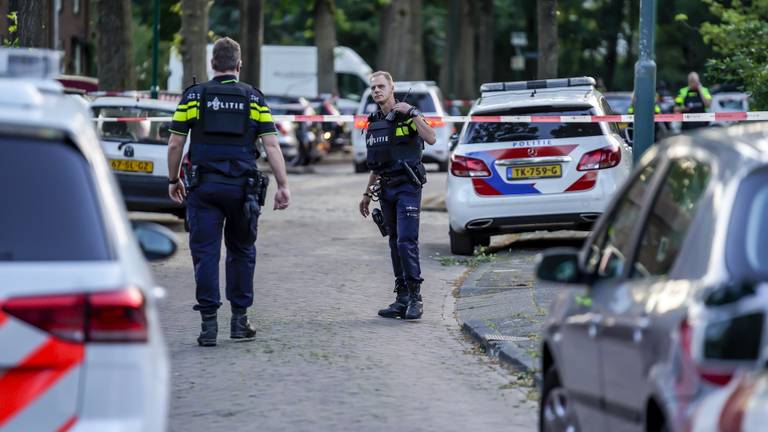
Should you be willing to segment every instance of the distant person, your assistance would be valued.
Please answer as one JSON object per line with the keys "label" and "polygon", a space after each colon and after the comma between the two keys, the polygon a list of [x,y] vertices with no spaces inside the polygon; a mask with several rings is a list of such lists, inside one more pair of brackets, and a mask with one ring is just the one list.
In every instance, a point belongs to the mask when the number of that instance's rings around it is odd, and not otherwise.
{"label": "distant person", "polygon": [[[255,143],[261,138],[277,183],[274,209],[283,210],[289,206],[290,198],[285,167],[271,113],[260,91],[238,80],[242,64],[240,45],[228,37],[215,41],[211,62],[214,76],[210,81],[190,86],[186,89],[173,117],[168,149],[169,196],[180,204],[186,197],[189,228],[189,244],[194,266],[197,304],[193,308],[201,313],[202,329],[197,341],[200,346],[216,346],[218,332],[217,311],[221,305],[219,282],[219,265],[223,230],[226,250],[226,297],[232,307],[230,339],[253,339],[256,331],[248,319],[247,310],[253,304],[257,227],[269,178],[257,169],[256,161],[259,154]],[[189,154],[192,168],[187,174],[188,190],[179,178],[183,150],[188,134],[190,139]]]}
{"label": "distant person", "polygon": [[[688,86],[681,89],[678,95],[675,99],[675,112],[682,113],[705,113],[707,109],[711,106],[712,98],[708,88],[701,85],[699,76],[695,71],[688,74]],[[708,126],[710,122],[683,122],[681,129],[684,131]]]}

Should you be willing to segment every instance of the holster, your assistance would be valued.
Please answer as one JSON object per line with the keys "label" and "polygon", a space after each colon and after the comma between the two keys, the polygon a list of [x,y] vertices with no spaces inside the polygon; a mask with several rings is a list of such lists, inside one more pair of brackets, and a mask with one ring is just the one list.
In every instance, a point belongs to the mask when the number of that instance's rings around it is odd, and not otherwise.
{"label": "holster", "polygon": [[184,178],[185,188],[190,191],[196,188],[200,183],[200,170],[198,165],[194,165],[186,163],[182,165],[182,170],[184,174]]}
{"label": "holster", "polygon": [[245,198],[243,211],[249,223],[249,229],[250,233],[255,240],[257,236],[258,220],[262,208],[265,202],[267,189],[269,181],[269,177],[260,172],[256,171],[248,176],[245,185]]}

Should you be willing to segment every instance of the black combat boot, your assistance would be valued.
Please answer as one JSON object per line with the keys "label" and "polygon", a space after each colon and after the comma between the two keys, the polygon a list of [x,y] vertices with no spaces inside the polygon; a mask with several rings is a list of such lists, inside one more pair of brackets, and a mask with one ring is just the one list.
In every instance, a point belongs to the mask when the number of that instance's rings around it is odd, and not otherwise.
{"label": "black combat boot", "polygon": [[407,309],[408,297],[407,289],[404,282],[396,280],[394,292],[396,293],[396,300],[386,308],[378,311],[378,315],[385,318],[403,318]]}
{"label": "black combat boot", "polygon": [[248,309],[242,308],[232,308],[231,329],[230,338],[235,339],[253,338],[255,336],[256,332],[255,328],[251,325],[246,313]]}
{"label": "black combat boot", "polygon": [[217,334],[218,330],[217,317],[217,312],[205,312],[201,311],[202,323],[202,330],[197,340],[199,345],[207,347],[212,346],[216,346],[217,342]]}
{"label": "black combat boot", "polygon": [[408,300],[407,307],[404,318],[408,320],[421,319],[423,312],[423,307],[422,298],[420,294],[420,282],[409,281],[407,284],[408,292]]}

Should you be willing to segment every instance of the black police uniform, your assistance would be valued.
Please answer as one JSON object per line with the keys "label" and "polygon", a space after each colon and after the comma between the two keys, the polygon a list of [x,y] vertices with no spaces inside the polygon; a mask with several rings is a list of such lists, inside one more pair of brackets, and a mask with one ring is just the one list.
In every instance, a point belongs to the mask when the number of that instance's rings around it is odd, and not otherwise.
{"label": "black police uniform", "polygon": [[256,252],[255,244],[260,207],[255,197],[256,189],[266,188],[266,177],[257,171],[256,161],[259,156],[255,141],[262,136],[277,133],[270,111],[261,92],[246,84],[240,83],[235,75],[222,75],[204,83],[191,86],[186,90],[174,115],[170,131],[179,135],[190,135],[189,157],[193,168],[187,179],[190,184],[187,199],[187,213],[190,235],[190,247],[195,271],[197,304],[194,309],[200,311],[203,318],[203,332],[198,340],[201,345],[215,345],[216,329],[215,323],[216,311],[221,306],[219,286],[219,262],[223,227],[226,250],[226,297],[231,304],[233,315],[231,338],[253,337],[253,330],[245,315],[246,309],[253,304],[253,282]]}
{"label": "black police uniform", "polygon": [[[711,95],[708,88],[700,85],[699,90],[692,90],[688,87],[682,88],[675,100],[677,105],[688,108],[688,113],[705,113],[706,111],[705,99],[711,100]],[[709,126],[709,122],[683,122],[680,130],[690,130]]]}
{"label": "black police uniform", "polygon": [[414,319],[420,318],[422,313],[422,299],[420,293],[420,286],[422,282],[419,258],[418,236],[422,185],[426,182],[426,173],[421,160],[423,148],[423,141],[417,132],[413,118],[398,112],[394,121],[388,121],[381,110],[369,116],[366,136],[367,158],[367,167],[379,175],[381,188],[379,195],[381,209],[385,225],[389,234],[389,245],[395,281],[396,302],[378,312],[382,317]]}

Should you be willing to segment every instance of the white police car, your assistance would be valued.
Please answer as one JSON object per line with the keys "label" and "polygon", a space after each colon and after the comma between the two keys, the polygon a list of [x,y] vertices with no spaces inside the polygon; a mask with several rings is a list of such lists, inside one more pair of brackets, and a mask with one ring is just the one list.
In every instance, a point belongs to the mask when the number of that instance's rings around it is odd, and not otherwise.
{"label": "white police car", "polygon": [[517,118],[500,119],[512,122],[467,122],[459,135],[459,142],[452,155],[446,194],[446,206],[449,214],[451,251],[455,254],[471,254],[476,245],[488,245],[492,235],[527,231],[589,228],[630,173],[632,158],[631,148],[620,135],[616,123],[593,123],[535,122],[537,116],[583,116],[604,115],[612,112],[604,97],[594,88],[595,80],[589,77],[485,84],[481,87],[482,96],[471,109],[470,116],[522,116]]}
{"label": "white police car", "polygon": [[5,211],[0,211],[0,347],[0,431],[165,431],[167,423],[169,388],[169,365],[155,301],[159,293],[142,252],[151,260],[169,256],[176,248],[170,232],[159,225],[139,224],[132,230],[118,188],[100,146],[88,109],[79,101],[63,93],[61,85],[50,78],[59,72],[59,53],[25,49],[0,49],[0,171],[4,177],[0,195]]}
{"label": "white police car", "polygon": [[[172,201],[168,195],[168,179],[167,146],[169,135],[170,121],[154,121],[153,118],[172,118],[176,108],[176,103],[145,98],[119,97],[106,96],[97,98],[91,102],[91,108],[95,121],[96,128],[101,138],[102,148],[116,176],[129,211],[141,211],[171,213],[181,218],[185,217],[185,206]],[[113,121],[116,117],[120,121]]]}
{"label": "white police car", "polygon": [[[450,153],[449,149],[452,124],[448,124],[441,120],[430,119],[429,117],[441,117],[447,115],[442,104],[442,95],[439,88],[433,81],[400,81],[395,83],[395,100],[406,102],[418,108],[428,118],[427,123],[432,127],[436,134],[436,144],[425,146],[422,159],[423,163],[437,163],[439,171],[447,171]],[[355,122],[355,128],[352,132],[353,156],[353,161],[355,173],[368,172],[366,164],[366,149],[363,131],[367,128],[367,121],[360,120]],[[367,88],[363,95],[356,115],[368,115],[378,110],[378,105],[372,100],[370,88]]]}

